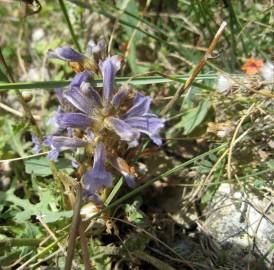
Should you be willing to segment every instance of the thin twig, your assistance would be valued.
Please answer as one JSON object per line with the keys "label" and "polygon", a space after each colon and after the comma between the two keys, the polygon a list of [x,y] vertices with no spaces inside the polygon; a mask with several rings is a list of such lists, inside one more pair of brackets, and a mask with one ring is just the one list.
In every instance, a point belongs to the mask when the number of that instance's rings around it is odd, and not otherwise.
{"label": "thin twig", "polygon": [[42,250],[38,252],[37,253],[36,255],[32,257],[24,263],[18,268],[16,269],[19,270],[25,270],[28,265],[32,262],[38,258],[42,256],[48,252],[54,247],[62,240],[67,236],[65,235],[61,237],[57,240],[52,243]]}
{"label": "thin twig", "polygon": [[192,74],[184,84],[183,86],[178,89],[173,98],[164,108],[160,113],[161,116],[163,116],[173,107],[176,102],[180,97],[190,86],[195,79],[198,74],[205,64],[207,60],[211,55],[221,36],[221,35],[227,24],[226,22],[223,22],[220,27],[212,41],[207,51],[198,64],[194,70]]}
{"label": "thin twig", "polygon": [[253,250],[254,250],[256,242],[256,238],[257,234],[258,231],[262,221],[264,217],[264,216],[272,205],[273,203],[271,200],[267,205],[263,211],[255,229],[255,231],[253,237]]}
{"label": "thin twig", "polygon": [[[49,227],[46,223],[45,224],[40,216],[37,216],[37,218],[41,224],[49,234],[52,239],[56,241],[58,240],[58,239],[54,233]],[[65,247],[63,246],[61,242],[58,242],[59,250],[60,248],[64,255],[68,254],[67,253]],[[77,266],[75,262],[74,260],[73,263],[72,261],[74,267],[78,267]]]}
{"label": "thin twig", "polygon": [[240,120],[236,128],[232,138],[231,141],[229,148],[228,156],[227,167],[227,171],[228,179],[231,180],[232,176],[231,168],[232,154],[234,148],[237,142],[236,141],[237,136],[241,126],[246,118],[249,116],[253,109],[255,104],[252,104],[248,110],[245,114]]}
{"label": "thin twig", "polygon": [[[43,222],[42,218],[39,216],[37,216],[36,219],[38,219],[38,220],[44,228],[48,233],[53,240],[57,241],[58,239],[54,233],[48,226],[47,224]],[[59,248],[61,249],[63,253],[66,253],[65,249],[61,243],[58,243]]]}
{"label": "thin twig", "polygon": [[21,112],[10,107],[5,104],[0,102],[0,108],[14,115],[19,117],[23,117],[24,116],[22,112],[21,114]]}
{"label": "thin twig", "polygon": [[[26,258],[33,253],[33,250],[29,252],[24,255],[19,257],[17,260],[12,262],[11,264],[3,266],[3,268],[1,269],[0,267],[0,270],[9,270],[12,269]],[[19,253],[20,255],[20,250]]]}
{"label": "thin twig", "polygon": [[0,160],[0,163],[9,163],[15,161],[27,159],[34,157],[41,156],[45,155],[49,153],[49,151],[45,152],[44,152],[36,154],[25,156],[17,158],[2,160]]}
{"label": "thin twig", "polygon": [[[24,117],[23,113],[12,108],[5,104],[0,102],[0,108],[16,116],[20,117]],[[40,120],[40,116],[38,115],[33,115],[34,119],[36,120]]]}

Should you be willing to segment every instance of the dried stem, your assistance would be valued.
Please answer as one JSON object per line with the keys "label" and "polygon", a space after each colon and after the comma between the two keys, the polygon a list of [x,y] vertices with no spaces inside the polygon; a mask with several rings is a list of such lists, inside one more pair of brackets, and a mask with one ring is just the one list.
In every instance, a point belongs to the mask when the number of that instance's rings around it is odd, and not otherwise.
{"label": "dried stem", "polygon": [[160,113],[161,116],[163,116],[173,107],[176,102],[185,91],[189,88],[191,84],[195,79],[198,74],[205,64],[207,60],[211,55],[219,40],[223,31],[227,24],[226,22],[223,22],[214,37],[204,56],[202,58],[194,70],[192,74],[182,87],[178,88],[178,89],[173,98],[169,102],[163,109]]}
{"label": "dried stem", "polygon": [[251,113],[252,112],[255,105],[256,104],[252,104],[245,114],[240,120],[236,128],[230,143],[229,148],[228,157],[227,166],[227,170],[228,180],[231,180],[232,176],[231,166],[232,158],[232,153],[235,146],[237,142],[237,136],[239,132],[240,128],[242,125],[244,121]]}

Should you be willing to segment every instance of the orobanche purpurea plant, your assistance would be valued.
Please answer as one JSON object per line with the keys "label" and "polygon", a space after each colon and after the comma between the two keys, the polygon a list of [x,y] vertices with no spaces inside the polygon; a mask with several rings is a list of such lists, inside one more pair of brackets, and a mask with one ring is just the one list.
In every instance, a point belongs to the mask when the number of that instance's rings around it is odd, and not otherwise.
{"label": "orobanche purpurea plant", "polygon": [[[134,187],[136,174],[134,169],[130,164],[130,160],[126,160],[126,153],[129,148],[138,147],[140,135],[145,133],[159,147],[162,143],[159,133],[164,126],[164,120],[159,118],[150,111],[152,98],[133,91],[128,84],[124,84],[119,88],[115,89],[115,77],[123,62],[122,57],[116,55],[107,57],[105,44],[102,40],[97,43],[90,41],[85,55],[79,53],[67,46],[48,51],[49,58],[56,58],[66,61],[77,73],[67,88],[63,89],[56,89],[56,94],[60,104],[55,115],[49,122],[55,126],[54,134],[45,136],[43,144],[51,149],[47,157],[51,160],[57,160],[61,151],[73,150],[75,160],[71,164],[76,168],[83,187],[85,199],[94,201],[98,205],[103,203],[105,189],[113,187],[113,170],[120,172],[124,177],[129,187]],[[93,89],[90,80],[101,75],[103,79],[103,89]],[[34,137],[35,149],[37,153],[40,149],[37,138]]]}

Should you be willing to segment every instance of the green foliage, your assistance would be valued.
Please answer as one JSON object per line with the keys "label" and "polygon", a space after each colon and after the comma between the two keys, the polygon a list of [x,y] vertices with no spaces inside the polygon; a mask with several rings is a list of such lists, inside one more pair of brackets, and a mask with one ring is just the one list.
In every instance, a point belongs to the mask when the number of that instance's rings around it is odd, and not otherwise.
{"label": "green foliage", "polygon": [[[138,31],[132,31],[132,28],[128,26],[124,25],[123,26],[126,31],[127,35],[130,39],[127,41],[131,43],[129,44],[125,43],[130,46],[129,48],[128,61],[133,74],[136,74],[141,73],[147,71],[147,68],[145,68],[137,64],[138,56],[137,58],[136,52],[136,48],[139,42],[140,41],[144,38],[144,34]],[[131,1],[125,0],[119,0],[121,1],[117,1],[117,7],[134,15],[138,17],[139,11],[139,5],[136,1],[130,0]],[[123,13],[121,17],[121,19],[130,24],[134,26],[138,26],[138,24],[139,20],[134,17],[128,15],[124,13]]]}
{"label": "green foliage", "polygon": [[[199,192],[198,197],[203,214],[221,184],[227,181],[227,161],[226,157],[215,167],[217,161],[228,146],[236,126],[248,107],[254,104],[256,110],[244,122],[239,130],[239,134],[247,133],[233,149],[231,169],[233,174],[230,184],[243,187],[246,192],[253,192],[263,199],[272,188],[274,163],[271,154],[271,103],[270,99],[259,91],[270,91],[270,87],[257,88],[255,80],[249,80],[240,72],[240,67],[250,55],[271,61],[273,7],[256,0],[254,6],[244,1],[142,1],[128,0],[106,1],[64,1],[70,22],[77,38],[73,38],[59,6],[50,1],[39,0],[43,7],[39,14],[24,17],[24,1],[7,3],[0,9],[2,28],[2,49],[8,65],[15,78],[16,83],[9,83],[2,67],[0,67],[0,86],[1,102],[18,111],[23,111],[14,93],[14,89],[28,91],[35,96],[28,105],[35,116],[39,117],[38,124],[44,136],[49,130],[44,124],[56,105],[56,99],[52,94],[52,89],[67,86],[74,74],[69,65],[57,60],[46,61],[46,50],[60,46],[78,44],[84,50],[90,37],[96,40],[100,35],[112,40],[109,54],[123,55],[127,51],[126,64],[116,79],[117,86],[127,82],[154,98],[153,113],[160,112],[175,92],[190,76],[208,47],[220,24],[220,18],[227,21],[228,25],[214,51],[190,88],[163,117],[167,119],[165,128],[162,133],[164,144],[163,148],[157,148],[146,140],[135,153],[129,148],[127,155],[131,166],[136,165],[137,185],[132,191],[127,188],[124,179],[120,179],[112,189],[106,192],[107,198],[98,215],[111,224],[111,236],[105,232],[98,235],[88,234],[88,251],[95,269],[129,268],[145,269],[150,267],[134,257],[134,251],[157,252],[157,257],[166,254],[163,258],[182,269],[185,265],[180,262],[182,256],[195,264],[204,264],[208,259],[201,256],[196,260],[196,254],[186,241],[176,240],[177,236],[189,238],[170,217],[161,203],[166,201],[165,190],[169,189],[175,179],[181,185],[188,185],[177,208],[182,208],[180,215],[195,221],[193,201],[188,201],[188,191],[194,193],[205,178],[215,168],[208,182]],[[26,243],[11,245],[0,251],[0,265],[5,266],[14,263],[20,257],[23,262],[33,258],[33,265],[28,265],[29,269],[36,269],[43,262],[47,268],[54,267],[64,268],[65,256],[61,253],[54,255],[58,247],[51,239],[46,240],[49,234],[35,218],[40,216],[58,238],[66,239],[73,211],[68,208],[68,191],[64,192],[62,185],[54,179],[46,156],[0,164],[1,189],[0,194],[0,244],[6,243],[10,240],[27,239]],[[27,121],[1,109],[0,114],[0,160],[33,155],[30,134],[34,131]],[[226,96],[218,93],[213,89],[220,70],[232,73],[233,77],[252,89],[237,84]],[[78,176],[68,159],[60,158],[56,165],[60,177],[66,179]],[[221,126],[228,121],[232,122],[232,133],[222,137],[207,131],[209,121]],[[84,269],[79,242],[76,244],[75,261],[79,269]],[[172,242],[175,258],[171,258],[168,248],[158,242],[157,238],[163,242]],[[33,31],[40,28],[44,31],[44,37],[35,41],[32,37]],[[36,70],[42,81],[34,82],[28,70]],[[102,78],[96,78],[92,83],[94,88],[102,87]],[[32,240],[39,240],[39,248],[27,245]],[[169,240],[169,230],[165,227],[172,227],[175,238]],[[145,189],[149,189],[144,198],[135,198],[138,193],[142,197]],[[160,179],[164,181],[159,185],[152,185]],[[138,170],[137,164],[147,168]],[[142,230],[152,234],[152,239]],[[116,223],[115,216],[121,220]],[[64,246],[67,241],[60,241]]]}
{"label": "green foliage", "polygon": [[192,108],[193,104],[191,101],[188,105],[189,109],[185,112],[181,118],[182,119],[176,123],[168,132],[168,137],[172,137],[174,134],[178,134],[182,129],[184,135],[189,135],[197,128],[199,128],[206,118],[211,107],[211,103],[208,98],[205,100],[200,102],[197,107],[193,107]]}
{"label": "green foliage", "polygon": [[134,224],[139,225],[143,224],[145,221],[145,216],[144,212],[139,209],[140,207],[140,200],[136,200],[131,204],[126,204],[124,208],[125,208],[125,212],[127,216],[128,221]]}
{"label": "green foliage", "polygon": [[[29,159],[24,162],[25,164],[25,169],[26,173],[31,174],[38,176],[44,177],[51,176],[52,174],[51,168],[50,168],[48,159],[46,157],[43,157],[39,158]],[[70,161],[66,159],[59,159],[57,163],[56,164],[58,169],[63,171],[69,175],[70,174],[74,171],[74,170],[71,165],[71,161]]]}
{"label": "green foliage", "polygon": [[60,221],[65,218],[70,218],[72,215],[72,211],[58,211],[58,202],[53,194],[51,190],[39,190],[38,198],[39,202],[35,204],[31,203],[28,199],[22,199],[15,195],[15,187],[11,187],[5,194],[1,194],[1,199],[2,203],[12,203],[13,207],[17,210],[14,215],[15,221],[19,223],[23,223],[29,220],[33,216],[40,216],[45,223],[52,223],[58,221]]}

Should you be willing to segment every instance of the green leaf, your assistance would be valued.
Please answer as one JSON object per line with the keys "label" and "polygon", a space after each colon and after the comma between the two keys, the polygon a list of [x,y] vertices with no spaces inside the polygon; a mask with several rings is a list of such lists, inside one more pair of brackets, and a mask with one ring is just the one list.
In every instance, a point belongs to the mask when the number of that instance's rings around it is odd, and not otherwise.
{"label": "green leaf", "polygon": [[25,199],[21,199],[14,194],[15,188],[13,187],[8,190],[5,194],[5,201],[12,203],[23,210],[16,213],[14,217],[17,222],[20,223],[24,222],[30,219],[32,215],[41,216],[45,223],[50,223],[58,221],[58,220],[71,217],[74,211],[63,211],[57,212],[52,210],[52,205],[56,205],[57,201],[55,197],[50,190],[45,190],[47,191],[40,192],[39,196],[40,202],[36,204],[32,204],[29,200]]}
{"label": "green leaf", "polygon": [[[26,173],[31,174],[38,176],[46,177],[52,175],[52,174],[47,157],[42,157],[38,159],[37,158],[33,159],[26,160],[25,163],[25,167]],[[59,159],[56,165],[59,170],[64,170],[67,174],[71,174],[74,170],[71,165],[71,163],[69,160],[63,159]]]}
{"label": "green leaf", "polygon": [[126,216],[127,214],[127,220],[128,218],[129,222],[139,225],[143,223],[144,223],[145,218],[145,214],[140,209],[140,200],[136,200],[131,204],[126,204],[124,208],[125,210]]}
{"label": "green leaf", "polygon": [[267,163],[267,165],[270,169],[274,169],[274,159],[270,159]]}
{"label": "green leaf", "polygon": [[198,107],[191,109],[187,114],[183,116],[181,121],[175,126],[176,129],[183,128],[184,128],[184,135],[190,134],[192,131],[202,123],[206,116],[210,107],[211,107],[211,104],[209,100],[205,100],[198,105]]}
{"label": "green leaf", "polygon": [[52,175],[52,173],[49,166],[47,158],[41,157],[43,158],[35,159],[30,159],[25,161],[25,169],[26,173],[44,177]]}
{"label": "green leaf", "polygon": [[3,128],[5,136],[6,142],[10,147],[10,148],[21,156],[25,156],[26,155],[24,150],[30,146],[30,143],[27,143],[23,144],[21,139],[22,131],[24,131],[27,127],[26,123],[18,122],[17,123],[11,119],[7,118],[6,119],[6,124]]}
{"label": "green leaf", "polygon": [[[63,80],[61,81],[44,81],[30,82],[8,83],[0,83],[0,91],[17,89],[21,90],[32,89],[53,89],[57,87],[63,87],[67,86],[70,82],[70,80]],[[189,76],[177,75],[172,75],[172,79],[166,78],[162,76],[157,76],[135,77],[136,78],[130,77],[118,77],[115,79],[116,83],[120,85],[124,83],[128,83],[134,85],[141,85],[154,84],[172,82],[172,81],[185,82]],[[218,76],[215,74],[210,74],[208,75],[201,75],[197,76],[195,80],[215,80]],[[94,87],[102,87],[103,85],[102,80],[93,80],[91,82]],[[210,90],[211,88],[209,86],[194,82],[193,85],[201,88]]]}

